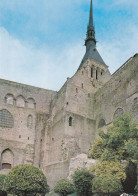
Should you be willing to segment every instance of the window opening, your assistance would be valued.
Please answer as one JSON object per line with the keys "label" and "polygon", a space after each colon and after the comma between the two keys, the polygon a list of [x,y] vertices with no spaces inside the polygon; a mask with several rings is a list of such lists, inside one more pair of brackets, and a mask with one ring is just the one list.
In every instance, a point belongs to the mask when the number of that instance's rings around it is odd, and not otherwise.
{"label": "window opening", "polygon": [[76,93],[78,93],[78,89],[76,87]]}
{"label": "window opening", "polygon": [[100,128],[106,125],[105,120],[103,119],[101,119],[98,124],[98,128]]}
{"label": "window opening", "polygon": [[72,126],[72,117],[69,117],[69,126]]}
{"label": "window opening", "polygon": [[27,118],[27,126],[28,128],[32,128],[33,126],[33,119],[32,115],[29,115]]}
{"label": "window opening", "polygon": [[2,169],[11,169],[11,164],[7,163],[2,163]]}
{"label": "window opening", "polygon": [[91,79],[93,76],[93,68],[91,68]]}
{"label": "window opening", "polygon": [[83,87],[83,82],[82,85],[82,90],[84,86]]}
{"label": "window opening", "polygon": [[13,128],[14,124],[14,120],[12,115],[11,114],[8,110],[0,110],[0,127]]}
{"label": "window opening", "polygon": [[98,78],[98,70],[96,70],[96,81]]}

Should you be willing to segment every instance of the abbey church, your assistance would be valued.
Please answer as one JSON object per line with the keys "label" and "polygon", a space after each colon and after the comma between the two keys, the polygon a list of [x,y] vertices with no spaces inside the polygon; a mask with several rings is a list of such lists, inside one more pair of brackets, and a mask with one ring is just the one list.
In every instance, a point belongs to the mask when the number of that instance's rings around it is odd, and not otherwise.
{"label": "abbey church", "polygon": [[111,125],[114,118],[126,112],[131,112],[132,118],[138,122],[138,54],[134,54],[134,56],[129,58],[116,72],[111,75],[109,71],[108,67],[99,53],[96,48],[95,29],[93,23],[93,17],[92,0],[91,0],[89,22],[87,29],[87,33],[85,41],[86,52],[76,72],[72,77],[68,79],[58,92],[40,88],[0,79],[0,173],[8,173],[10,169],[19,164],[32,164],[42,169],[47,178],[48,184],[52,187],[59,178],[66,178],[69,174],[69,168],[70,160],[78,155],[83,153],[86,154],[92,146],[97,135],[98,128],[106,129],[106,127]]}

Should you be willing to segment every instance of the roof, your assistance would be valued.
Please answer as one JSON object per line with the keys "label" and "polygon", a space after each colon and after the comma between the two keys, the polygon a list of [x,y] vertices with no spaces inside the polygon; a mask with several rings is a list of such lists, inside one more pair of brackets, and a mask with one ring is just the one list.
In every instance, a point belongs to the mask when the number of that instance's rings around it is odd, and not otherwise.
{"label": "roof", "polygon": [[106,65],[99,53],[97,49],[96,50],[95,46],[91,46],[88,51],[87,50],[84,56],[78,69],[80,69],[81,68],[84,61],[88,58],[94,59],[95,60],[101,63]]}

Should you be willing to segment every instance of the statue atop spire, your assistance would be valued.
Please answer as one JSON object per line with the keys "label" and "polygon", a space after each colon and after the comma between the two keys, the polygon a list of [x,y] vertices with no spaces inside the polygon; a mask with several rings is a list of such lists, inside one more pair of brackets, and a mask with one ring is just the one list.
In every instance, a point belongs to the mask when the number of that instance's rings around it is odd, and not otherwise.
{"label": "statue atop spire", "polygon": [[91,0],[90,9],[89,20],[89,24],[88,24],[86,37],[85,44],[87,47],[87,43],[92,40],[96,45],[95,33],[95,29],[93,23],[93,9],[92,0]]}

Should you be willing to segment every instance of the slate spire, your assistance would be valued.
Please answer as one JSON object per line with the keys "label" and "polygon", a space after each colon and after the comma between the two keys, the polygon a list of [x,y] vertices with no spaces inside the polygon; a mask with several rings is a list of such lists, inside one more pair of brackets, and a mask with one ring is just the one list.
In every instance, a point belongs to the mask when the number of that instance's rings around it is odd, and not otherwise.
{"label": "slate spire", "polygon": [[95,31],[95,30],[93,22],[93,9],[92,0],[91,0],[90,5],[89,23],[88,23],[86,36],[85,43],[86,48],[86,52],[84,56],[78,69],[80,69],[83,64],[84,61],[88,58],[94,59],[95,60],[103,64],[105,64],[96,47]]}
{"label": "slate spire", "polygon": [[95,32],[95,29],[93,23],[93,9],[92,0],[91,0],[90,5],[90,10],[89,19],[89,23],[87,27],[87,31],[86,36],[85,45],[87,46],[88,41],[92,41],[91,40],[95,43],[96,46]]}
{"label": "slate spire", "polygon": [[93,26],[93,9],[92,0],[91,1],[90,9],[89,20],[89,26]]}

